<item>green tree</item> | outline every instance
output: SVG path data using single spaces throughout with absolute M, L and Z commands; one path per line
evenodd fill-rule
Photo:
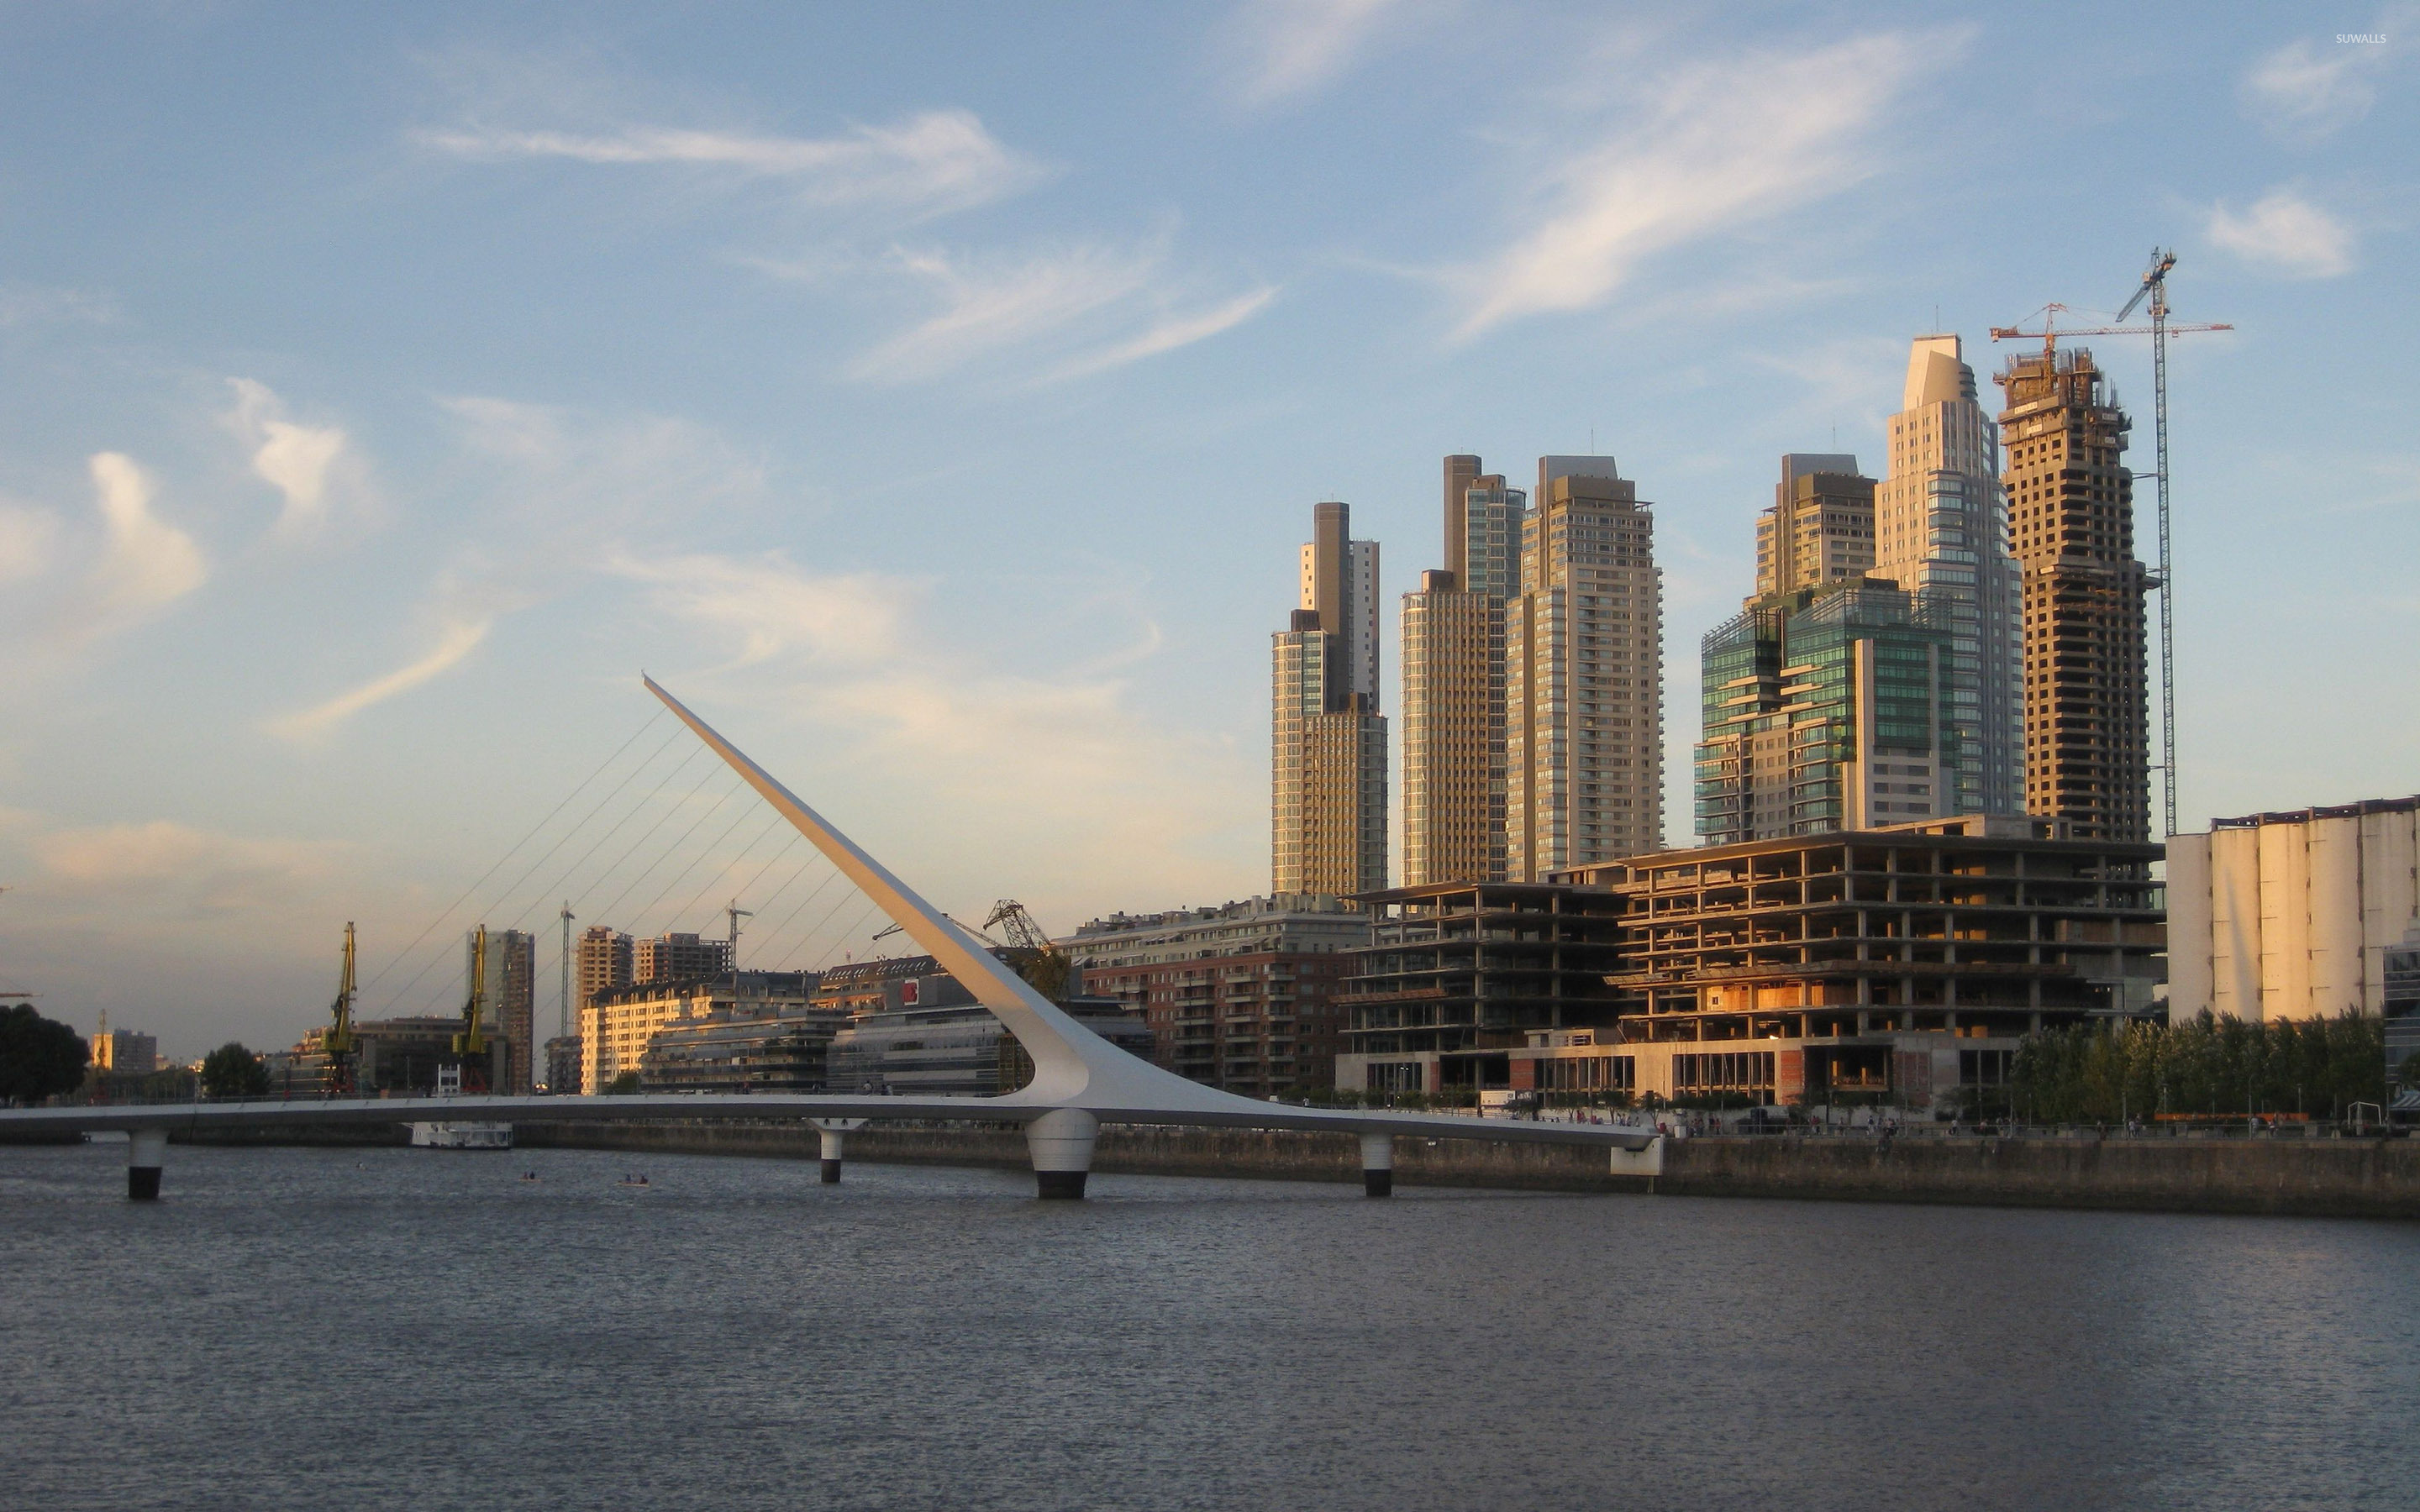
M 0 1102 L 32 1103 L 75 1089 L 83 1081 L 90 1049 L 82 1035 L 69 1026 L 43 1017 L 29 1004 L 21 1003 L 0 1010 Z
M 603 1089 L 607 1095 L 635 1095 L 640 1089 L 639 1073 L 634 1071 L 624 1071 L 610 1080 Z
M 213 1098 L 235 1098 L 263 1096 L 270 1090 L 270 1076 L 258 1057 L 240 1042 L 231 1041 L 209 1053 L 204 1060 L 201 1072 L 202 1088 Z

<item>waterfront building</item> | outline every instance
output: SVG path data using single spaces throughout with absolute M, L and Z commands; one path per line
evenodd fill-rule
M 1425 572 L 1420 592 L 1404 594 L 1402 615 L 1404 685 L 1403 706 L 1404 878 L 1407 886 L 1456 880 L 1499 880 L 1504 874 L 1505 712 L 1504 598 L 1458 589 L 1450 571 Z
M 1652 506 L 1637 501 L 1635 483 L 1620 478 L 1611 456 L 1542 456 L 1539 489 L 1521 526 L 1520 591 L 1506 609 L 1506 875 L 1512 880 L 1539 881 L 1554 870 L 1661 848 L 1663 825 L 1662 638 L 1660 574 L 1653 560 Z
M 580 933 L 575 944 L 574 982 L 575 988 L 574 1019 L 583 1012 L 597 993 L 628 987 L 633 984 L 634 951 L 631 937 L 608 927 L 593 926 Z
M 1854 454 L 1784 454 L 1774 504 L 1760 516 L 1757 524 L 1758 597 L 1770 597 L 1871 575 L 1875 569 L 1875 483 L 1860 474 Z
M 742 972 L 734 984 L 731 979 L 698 983 L 685 991 L 682 1011 L 650 1036 L 640 1057 L 639 1078 L 642 1090 L 733 1094 L 820 1092 L 826 1088 L 828 1046 L 847 1022 L 845 1014 L 812 1004 L 815 974 Z
M 1722 1096 L 1737 1104 L 1864 1100 L 1915 1108 L 1950 1107 L 1957 1096 L 1997 1095 L 2023 1035 L 2046 1026 L 2151 1013 L 2166 949 L 2154 843 L 2071 839 L 2059 820 L 1965 814 L 1830 835 L 1681 850 L 1575 870 L 1560 880 L 1606 889 L 1623 919 L 1622 962 L 1608 982 L 1621 996 L 1617 1032 L 1582 1043 L 1533 1039 L 1512 1083 L 1552 1092 L 1605 1087 L 1676 1100 Z
M 1921 602 L 1886 582 L 1860 578 L 1752 600 L 1742 613 L 1705 635 L 1702 643 L 1702 738 L 1695 752 L 1695 826 L 1703 843 L 1715 845 L 1904 822 L 1948 811 L 1961 753 L 1954 744 L 1959 719 L 1949 671 L 1954 636 L 1938 601 Z
M 829 1090 L 852 1095 L 993 1096 L 1016 1089 L 1032 1080 L 1032 1060 L 988 1010 L 929 956 L 860 964 L 891 969 L 854 972 L 832 999 L 854 1005 L 827 1052 Z M 1144 1059 L 1152 1058 L 1152 1035 L 1140 1016 L 1114 1000 L 1077 995 L 1060 1005 L 1088 1028 Z
M 440 1066 L 461 1063 L 453 1043 L 464 1026 L 460 1014 L 430 1014 L 356 1022 L 353 1026 L 355 1087 L 365 1095 L 427 1096 L 435 1092 Z M 327 1065 L 324 1025 L 309 1030 L 296 1048 L 294 1063 L 298 1085 L 324 1086 Z M 489 1036 L 488 1087 L 495 1089 L 508 1084 L 513 1063 L 527 1052 L 500 1030 Z
M 2080 838 L 2134 841 L 2150 838 L 2145 601 L 2152 579 L 2134 554 L 2132 476 L 2121 461 L 2131 424 L 2086 349 L 2013 357 L 1997 379 L 2007 393 L 1999 427 L 2008 451 L 2004 483 L 2022 581 L 2025 811 L 2066 818 Z
M 2381 1000 L 2387 1083 L 2393 1106 L 2399 1115 L 2420 1114 L 2420 918 L 2415 918 L 2400 940 L 2381 952 Z
M 1900 411 L 1890 418 L 1888 468 L 1875 493 L 1874 576 L 1891 580 L 1914 595 L 1953 635 L 1947 670 L 1956 715 L 1951 741 L 1963 756 L 1946 811 L 2009 814 L 2051 811 L 2029 807 L 2024 785 L 2027 697 L 2023 680 L 2019 568 L 2009 546 L 2009 511 L 1999 478 L 1999 435 L 1979 402 L 1973 369 L 1962 361 L 1960 337 L 1943 333 L 1914 338 Z
M 625 1073 L 645 1076 L 644 1059 L 655 1036 L 679 1022 L 706 1018 L 720 1004 L 752 1011 L 775 1012 L 794 1000 L 802 1007 L 810 1003 L 818 984 L 814 973 L 737 973 L 736 989 L 731 974 L 682 981 L 635 983 L 629 987 L 598 991 L 582 1009 L 579 1026 L 581 1091 L 592 1095 L 601 1092 Z
M 1272 774 L 1272 890 L 1348 894 L 1384 886 L 1387 875 L 1387 727 L 1375 696 L 1375 545 L 1350 541 L 1348 510 L 1343 503 L 1325 502 L 1314 508 L 1314 541 L 1305 548 L 1304 606 L 1293 611 L 1289 628 L 1273 636 Z
M 731 944 L 727 941 L 703 939 L 695 933 L 671 933 L 632 942 L 632 985 L 659 985 L 696 981 L 729 973 L 732 967 Z
M 534 1041 L 535 936 L 521 930 L 487 931 L 486 971 L 483 994 L 488 1024 L 513 1047 L 513 1054 L 502 1078 L 489 1084 L 489 1090 L 502 1095 L 526 1095 L 532 1090 L 534 1072 L 527 1051 Z M 475 932 L 465 937 L 466 980 L 477 959 Z
M 1057 943 L 1080 971 L 1084 993 L 1136 1010 L 1152 1032 L 1156 1062 L 1195 1081 L 1248 1096 L 1287 1095 L 1332 1086 L 1343 1016 L 1334 995 L 1352 966 L 1350 952 L 1370 942 L 1371 919 L 1363 910 L 1331 895 L 1280 895 L 1141 916 L 1119 914 L 1093 920 Z
M 1457 455 L 1444 458 L 1444 569 L 1423 574 L 1421 590 L 1403 597 L 1404 882 L 1414 887 L 1438 881 L 1500 879 L 1505 873 L 1506 702 L 1504 619 L 1506 602 L 1519 588 L 1519 550 L 1528 496 L 1498 474 L 1483 474 L 1478 455 Z
M 2167 844 L 2166 901 L 2169 914 L 2169 1018 L 2179 1024 L 2205 1011 L 2252 1022 L 2325 1018 L 2350 1012 L 2381 1014 L 2387 1002 L 2386 958 L 2420 914 L 2420 798 L 2405 797 L 2214 820 L 2209 832 L 2172 836 Z
M 1512 1052 L 1538 1033 L 1611 1032 L 1620 1007 L 1606 979 L 1621 967 L 1622 902 L 1601 889 L 1549 883 L 1445 883 L 1388 890 L 1363 900 L 1375 915 L 1373 942 L 1354 954 L 1354 972 L 1340 999 L 1348 1016 L 1335 1076 L 1342 1091 L 1431 1093 L 1510 1088 Z
M 122 1029 L 109 1029 L 104 1011 L 98 1029 L 89 1039 L 89 1066 L 97 1072 L 123 1075 L 147 1075 L 160 1069 L 156 1037 Z
M 578 1093 L 581 1089 L 582 1051 L 580 1038 L 576 1034 L 549 1038 L 544 1046 L 547 1069 L 546 1091 L 558 1095 Z

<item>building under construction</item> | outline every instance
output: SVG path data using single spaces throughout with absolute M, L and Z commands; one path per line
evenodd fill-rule
M 2164 964 L 2165 935 L 2155 843 L 2073 838 L 2056 819 L 1966 815 L 1826 835 L 1666 852 L 1575 871 L 1563 879 L 1606 887 L 1619 900 L 1623 959 L 1607 982 L 1621 997 L 1616 1032 L 1578 1042 L 1540 1036 L 1512 1062 L 1510 1085 L 1550 1090 L 1617 1089 L 1680 1100 L 1718 1095 L 1756 1104 L 1852 1098 L 1921 1108 L 1944 1105 L 1961 1089 L 1988 1105 L 2025 1033 L 2049 1025 L 2152 1013 Z
M 2146 598 L 2153 579 L 2136 556 L 2131 474 L 2122 462 L 2130 424 L 2087 349 L 2055 351 L 2047 338 L 2040 353 L 2013 357 L 1998 378 L 2008 403 L 1999 418 L 2012 545 L 2021 568 L 2026 812 L 2065 819 L 2077 840 L 2135 841 L 2150 839 Z

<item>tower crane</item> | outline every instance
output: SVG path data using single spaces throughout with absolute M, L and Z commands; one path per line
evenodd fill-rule
M 2173 602 L 2171 548 L 2170 467 L 2167 424 L 2166 346 L 2169 334 L 2232 331 L 2231 323 L 2170 323 L 2164 279 L 2177 261 L 2174 252 L 2155 247 L 2137 288 L 2110 326 L 2055 329 L 2055 315 L 2069 308 L 2056 302 L 2044 306 L 2041 337 L 2046 362 L 2054 355 L 2056 335 L 2150 335 L 2153 341 L 2155 471 L 2157 505 L 2157 584 L 2159 599 L 2161 756 L 2164 794 L 2164 840 L 2178 831 L 2173 671 Z M 2121 324 L 2148 298 L 2151 325 L 2129 327 Z M 2035 332 L 1993 327 L 1992 340 L 2030 338 Z

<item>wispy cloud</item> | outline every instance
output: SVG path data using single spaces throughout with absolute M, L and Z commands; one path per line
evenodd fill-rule
M 1317 89 L 1348 70 L 1386 23 L 1416 8 L 1403 0 L 1246 0 L 1231 14 L 1223 29 L 1223 49 L 1231 60 L 1233 91 L 1244 103 L 1261 106 Z
M 1043 165 L 998 142 L 970 111 L 926 111 L 889 126 L 858 126 L 838 136 L 813 138 L 636 125 L 600 133 L 472 127 L 419 131 L 419 141 L 441 151 L 477 161 L 552 159 L 604 165 L 670 165 L 778 180 L 808 203 L 829 206 L 872 206 L 928 214 L 969 208 L 1016 193 L 1045 177 Z
M 347 455 L 348 436 L 340 427 L 304 425 L 287 419 L 282 400 L 266 386 L 249 378 L 230 378 L 238 403 L 227 423 L 252 451 L 251 466 L 255 474 L 276 489 L 284 501 L 277 530 L 288 535 L 306 532 L 325 520 L 332 484 L 341 480 L 358 482 L 358 461 Z
M 932 251 L 902 255 L 899 266 L 941 294 L 941 310 L 862 354 L 849 367 L 851 377 L 875 383 L 904 383 L 923 380 L 1012 350 L 1043 352 L 1029 369 L 1045 381 L 1094 374 L 1171 351 L 1232 328 L 1264 309 L 1277 291 L 1267 287 L 1174 314 L 1164 238 L 1136 247 L 1075 244 L 1002 266 L 985 266 Z
M 664 556 L 617 548 L 603 563 L 607 572 L 647 586 L 652 604 L 660 612 L 709 627 L 737 640 L 736 666 L 786 657 L 824 665 L 866 666 L 897 654 L 906 611 L 925 591 L 922 583 L 877 573 L 805 573 L 777 552 L 752 559 L 695 553 Z
M 268 725 L 270 732 L 289 739 L 307 739 L 322 735 L 355 715 L 430 681 L 460 663 L 486 640 L 493 621 L 474 619 L 446 623 L 440 627 L 436 643 L 428 652 L 401 667 L 375 678 L 314 707 L 273 719 Z
M 113 630 L 142 622 L 201 586 L 209 573 L 202 551 L 191 537 L 153 513 L 153 490 L 149 480 L 133 461 L 119 453 L 101 453 L 90 458 L 89 468 L 107 543 L 88 579 L 94 627 Z
M 2355 262 L 2355 238 L 2350 226 L 2289 188 L 2273 189 L 2240 215 L 2221 202 L 2211 210 L 2205 231 L 2214 245 L 2248 262 L 2294 278 L 2328 278 L 2350 271 Z
M 2409 44 L 2402 32 L 2420 18 L 2420 7 L 2397 6 L 2381 14 L 2367 36 L 2379 41 L 2341 41 L 2315 39 L 2299 39 L 2262 56 L 2248 72 L 2243 83 L 2244 101 L 2249 112 L 2278 136 L 2307 142 L 2319 141 L 2365 117 L 2376 103 L 2379 84 Z
M 1048 376 L 1054 379 L 1066 379 L 1095 374 L 1168 352 L 1219 334 L 1257 316 L 1277 295 L 1276 287 L 1263 286 L 1201 311 L 1163 318 L 1135 337 L 1078 357 L 1055 368 Z
M 1652 255 L 1773 218 L 1844 190 L 1879 170 L 1882 159 L 1867 140 L 1895 100 L 1925 70 L 1939 68 L 1963 46 L 1962 36 L 1890 34 L 1869 37 L 1807 53 L 1759 55 L 1682 70 L 1652 85 L 1625 71 L 1621 96 L 1601 100 L 1605 122 L 1537 174 L 1535 229 L 1457 278 L 1466 288 L 1467 309 L 1457 333 L 1466 337 L 1522 316 L 1591 308 L 1607 301 Z
M 975 269 L 939 253 L 920 253 L 903 258 L 903 267 L 937 287 L 944 300 L 941 311 L 863 354 L 851 366 L 852 377 L 877 381 L 899 382 L 926 378 L 998 350 L 1060 332 L 1078 319 L 1123 301 L 1143 289 L 1161 258 L 1157 250 L 1131 251 L 1089 245 L 1065 248 L 999 270 Z

